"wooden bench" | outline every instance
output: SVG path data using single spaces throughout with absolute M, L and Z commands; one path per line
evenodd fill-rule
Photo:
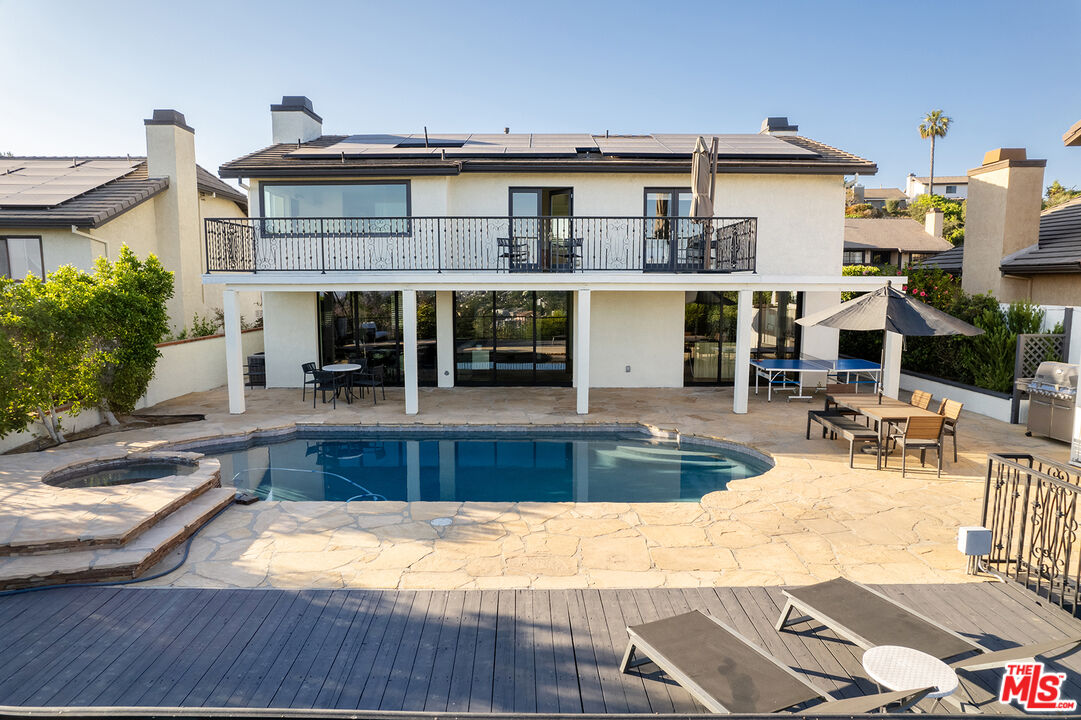
M 806 435 L 808 440 L 810 436 L 810 428 L 812 421 L 821 425 L 824 438 L 828 430 L 831 440 L 839 435 L 849 441 L 849 461 L 850 469 L 854 467 L 854 449 L 856 440 L 873 442 L 878 450 L 876 461 L 876 469 L 881 469 L 881 446 L 877 430 L 868 427 L 859 423 L 852 418 L 835 411 L 812 410 L 808 412 Z

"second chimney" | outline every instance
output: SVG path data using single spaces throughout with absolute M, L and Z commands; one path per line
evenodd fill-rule
M 941 238 L 943 234 L 944 215 L 942 211 L 933 207 L 925 216 L 925 229 L 927 233 L 935 237 Z
M 283 96 L 282 103 L 271 105 L 272 125 L 272 142 L 276 144 L 306 142 L 316 139 L 322 135 L 322 118 L 314 112 L 312 101 L 305 96 Z

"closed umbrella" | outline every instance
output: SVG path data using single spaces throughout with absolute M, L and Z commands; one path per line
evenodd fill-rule
M 713 171 L 712 154 L 703 137 L 699 137 L 696 142 L 695 149 L 692 156 L 692 180 L 691 185 L 692 195 L 690 213 L 691 218 L 708 218 L 713 216 Z

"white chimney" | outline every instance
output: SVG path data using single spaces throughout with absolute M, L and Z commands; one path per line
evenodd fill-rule
M 307 142 L 322 136 L 322 118 L 314 112 L 311 100 L 304 96 L 284 96 L 280 104 L 271 105 L 272 123 L 272 140 L 274 144 L 287 143 Z
M 202 255 L 202 236 L 197 182 L 194 131 L 186 122 L 183 114 L 173 109 L 154 109 L 152 118 L 144 120 L 146 134 L 148 175 L 152 178 L 168 178 L 169 187 L 155 198 L 154 206 L 156 230 L 154 251 L 166 268 L 174 273 L 174 296 L 168 303 L 169 314 L 174 325 L 182 328 L 202 301 L 200 283 L 195 279 L 201 275 Z
M 933 207 L 925 216 L 925 229 L 927 233 L 935 237 L 941 238 L 943 235 L 943 229 L 944 215 L 942 211 Z

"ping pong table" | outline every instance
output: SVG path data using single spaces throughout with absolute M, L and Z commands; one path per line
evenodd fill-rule
M 755 394 L 759 393 L 759 379 L 765 379 L 767 386 L 767 400 L 772 401 L 772 391 L 775 387 L 779 390 L 793 390 L 797 393 L 788 398 L 809 399 L 813 396 L 803 394 L 804 373 L 826 373 L 828 378 L 833 378 L 840 382 L 855 384 L 868 384 L 873 383 L 876 390 L 881 378 L 881 366 L 877 363 L 860 359 L 819 360 L 815 359 L 752 359 L 751 364 L 755 371 Z

